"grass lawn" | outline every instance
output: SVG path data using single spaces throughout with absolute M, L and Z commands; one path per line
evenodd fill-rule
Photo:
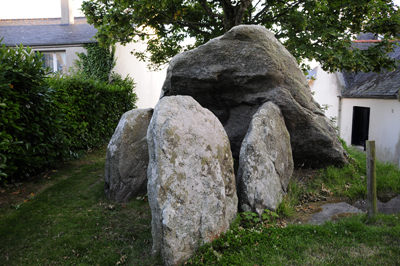
M 150 257 L 151 245 L 151 215 L 148 203 L 144 196 L 123 204 L 106 201 L 104 194 L 104 179 L 105 147 L 90 154 L 84 159 L 69 162 L 50 172 L 35 178 L 23 184 L 0 188 L 0 265 L 161 265 L 161 260 Z M 300 204 L 299 200 L 306 193 L 343 198 L 350 202 L 360 197 L 365 197 L 365 164 L 360 153 L 350 152 L 357 162 L 342 169 L 332 168 L 309 172 L 306 179 L 294 178 L 290 186 L 290 191 L 280 209 L 281 217 L 257 223 L 240 216 L 228 232 L 212 243 L 202 246 L 199 251 L 187 264 L 192 265 L 342 265 L 400 265 L 400 214 L 392 215 L 380 215 L 375 221 L 367 221 L 365 214 L 342 219 L 335 223 L 329 222 L 322 226 L 300 225 L 291 218 L 301 215 L 295 210 Z M 381 163 L 378 167 L 378 195 L 383 198 L 400 193 L 400 170 Z M 293 221 L 286 227 L 284 221 Z
M 159 261 L 150 257 L 151 243 L 151 215 L 148 203 L 141 199 L 124 204 L 118 204 L 107 201 L 104 195 L 104 170 L 106 149 L 104 148 L 91 154 L 86 158 L 79 161 L 72 161 L 60 167 L 57 171 L 47 175 L 46 179 L 35 177 L 38 186 L 46 186 L 46 181 L 55 183 L 29 200 L 0 210 L 0 265 L 117 265 L 160 265 Z M 3 193 L 14 193 L 11 191 Z
M 276 226 L 257 226 L 253 229 L 243 229 L 239 226 L 234 228 L 228 233 L 212 243 L 202 247 L 200 251 L 188 264 L 195 265 L 304 265 L 400 265 L 400 229 L 399 214 L 389 216 L 380 216 L 373 224 L 367 224 L 364 216 L 356 216 L 342 220 L 336 223 L 328 222 L 322 226 L 302 225 L 290 225 L 284 228 L 280 228 Z

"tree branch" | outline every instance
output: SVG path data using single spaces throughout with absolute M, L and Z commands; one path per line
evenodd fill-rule
M 181 26 L 185 26 L 201 34 L 208 35 L 210 35 L 211 34 L 207 32 L 200 29 L 198 28 L 201 27 L 205 27 L 211 29 L 212 29 L 210 25 L 206 23 L 194 22 L 184 21 L 180 20 L 176 20 L 164 13 L 159 13 L 165 18 L 165 22 L 172 24 L 176 24 Z
M 262 0 L 258 0 L 258 1 L 255 5 L 250 7 L 249 9 L 248 22 L 252 21 L 252 15 L 253 11 L 255 11 L 257 7 L 260 3 Z
M 213 17 L 218 18 L 222 20 L 223 20 L 223 16 L 219 14 L 214 13 L 211 8 L 207 5 L 207 0 L 200 0 L 199 2 L 201 6 L 202 6 L 205 11 Z
M 252 1 L 250 0 L 240 0 L 241 5 L 236 15 L 235 21 L 235 25 L 239 25 L 242 24 L 243 19 L 244 15 L 245 12 L 247 8 L 248 8 Z
M 261 19 L 260 22 L 264 22 L 268 21 L 269 22 L 273 22 L 275 19 L 276 18 L 280 17 L 288 13 L 292 9 L 300 4 L 300 2 L 297 2 L 287 8 L 281 13 L 273 16 L 274 20 L 269 20 Z M 269 7 L 270 6 L 265 6 L 254 18 L 251 22 L 253 23 L 257 23 L 257 21 L 259 18 L 261 16 L 266 12 Z
M 260 0 L 253 6 L 252 10 L 255 10 L 256 8 L 262 0 Z
M 220 3 L 224 12 L 223 25 L 225 32 L 226 32 L 235 25 L 233 25 L 235 22 L 235 12 L 234 8 L 231 3 L 230 0 L 218 0 Z

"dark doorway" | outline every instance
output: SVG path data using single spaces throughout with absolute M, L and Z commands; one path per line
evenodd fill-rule
M 358 107 L 354 106 L 353 108 L 353 112 L 352 131 L 351 144 L 354 145 L 364 146 L 365 149 L 365 141 L 368 140 L 369 131 L 370 109 L 371 108 L 363 107 Z

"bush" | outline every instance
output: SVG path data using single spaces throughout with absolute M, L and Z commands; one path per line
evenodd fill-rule
M 122 114 L 132 109 L 136 108 L 135 103 L 137 99 L 133 92 L 134 86 L 133 80 L 129 77 L 122 79 L 118 74 L 112 74 L 114 84 L 110 84 L 96 80 L 90 79 L 81 74 L 76 74 L 71 76 L 55 76 L 47 80 L 47 84 L 57 92 L 55 100 L 57 101 L 61 110 L 64 115 L 63 123 L 62 123 L 67 140 L 71 155 L 76 155 L 79 151 L 91 149 L 98 147 L 108 141 L 112 135 L 117 125 Z
M 132 79 L 128 77 L 123 79 L 117 74 L 111 74 L 111 83 L 89 79 L 82 73 L 71 76 L 59 76 L 47 77 L 47 70 L 43 69 L 42 54 L 32 52 L 30 48 L 25 49 L 22 45 L 16 48 L 8 48 L 3 44 L 0 48 L 0 182 L 7 180 L 19 180 L 49 168 L 55 163 L 78 155 L 80 151 L 84 151 L 98 147 L 108 141 L 117 125 L 122 114 L 127 111 L 135 108 L 136 94 L 133 93 L 134 84 Z
M 22 45 L 16 48 L 8 48 L 3 44 L 0 49 L 0 172 L 0 181 L 4 181 L 7 176 L 21 179 L 45 168 L 62 157 L 61 153 L 67 149 L 63 142 L 65 138 L 61 126 L 62 114 L 54 101 L 55 91 L 43 86 L 46 75 L 46 70 L 42 68 L 41 54 L 32 52 L 30 48 L 25 49 Z

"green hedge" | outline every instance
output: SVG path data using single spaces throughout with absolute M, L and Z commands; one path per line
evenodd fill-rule
M 114 74 L 114 84 L 110 84 L 86 78 L 82 75 L 54 77 L 47 80 L 48 85 L 57 91 L 56 99 L 62 112 L 65 116 L 62 124 L 67 137 L 68 145 L 72 154 L 76 154 L 79 150 L 86 150 L 98 147 L 108 141 L 112 135 L 117 125 L 122 114 L 127 111 L 136 108 L 134 104 L 137 100 L 135 92 L 133 94 L 134 85 L 133 80 L 128 77 L 123 79 L 119 76 Z
M 65 138 L 62 129 L 62 115 L 54 100 L 55 91 L 43 85 L 46 74 L 46 70 L 42 68 L 41 54 L 36 54 L 21 46 L 15 49 L 8 48 L 3 44 L 0 49 L 0 181 L 9 175 L 21 179 L 41 169 L 62 157 L 62 152 L 65 148 L 63 142 Z
M 15 48 L 8 48 L 3 44 L 0 48 L 0 182 L 6 180 L 19 180 L 49 168 L 52 164 L 77 155 L 80 151 L 96 148 L 109 140 L 122 114 L 127 111 L 135 108 L 136 96 L 133 92 L 134 84 L 131 78 L 122 79 L 119 75 L 113 75 L 113 84 L 106 83 L 84 78 L 80 75 L 47 78 L 46 70 L 42 68 L 42 54 L 32 52 L 30 48 L 19 47 Z

